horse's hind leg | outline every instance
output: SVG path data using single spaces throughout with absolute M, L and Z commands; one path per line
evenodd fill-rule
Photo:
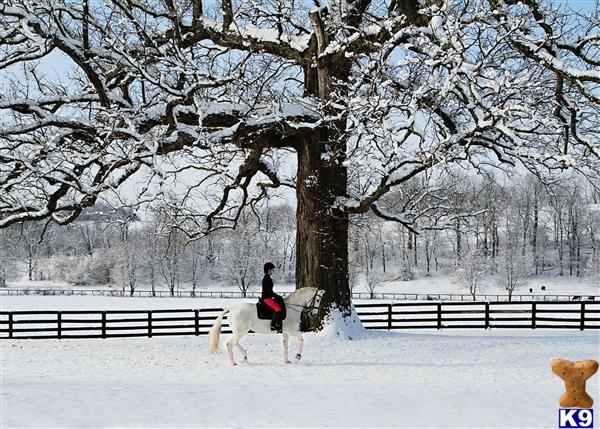
M 233 365 L 237 365 L 235 361 L 235 360 L 232 347 L 230 346 L 230 342 L 228 342 L 227 345 L 227 351 L 230 362 Z
M 232 337 L 226 344 L 229 358 L 232 365 L 236 365 L 235 358 L 234 360 L 233 348 L 237 346 L 239 349 L 244 350 L 242 353 L 244 356 L 244 360 L 246 360 L 245 357 L 245 350 L 239 346 L 239 343 L 241 339 L 245 334 L 237 333 L 239 332 L 234 332 L 233 336 Z
M 241 353 L 243 357 L 243 363 L 247 363 L 248 362 L 247 355 L 247 350 L 242 347 L 241 344 L 238 343 L 236 346 Z

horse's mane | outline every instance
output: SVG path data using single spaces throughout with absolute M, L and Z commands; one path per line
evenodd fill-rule
M 286 303 L 289 300 L 294 300 L 300 297 L 304 294 L 308 294 L 309 292 L 313 294 L 315 294 L 318 290 L 317 288 L 313 287 L 305 287 L 298 289 L 288 295 L 285 299 Z

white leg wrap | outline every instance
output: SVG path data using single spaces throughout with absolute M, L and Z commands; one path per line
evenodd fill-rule
M 244 363 L 248 362 L 247 355 L 247 351 L 239 344 L 236 346 L 241 353 L 243 357 L 243 363 Z
M 236 346 L 243 356 L 245 358 L 247 357 L 247 353 L 246 349 L 245 349 L 239 344 Z

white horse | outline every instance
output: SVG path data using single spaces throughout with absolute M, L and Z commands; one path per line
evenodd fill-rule
M 236 365 L 233 352 L 234 347 L 238 348 L 243 357 L 243 362 L 247 362 L 247 352 L 240 344 L 240 340 L 251 330 L 256 333 L 270 334 L 276 332 L 271 330 L 271 320 L 258 319 L 256 305 L 252 303 L 241 303 L 224 311 L 216 320 L 209 333 L 208 340 L 208 351 L 216 354 L 220 349 L 220 336 L 223 317 L 228 314 L 229 325 L 234 333 L 231 339 L 226 343 L 228 355 L 232 365 Z M 324 291 L 309 286 L 295 291 L 285 298 L 286 312 L 286 318 L 283 322 L 282 328 L 283 340 L 283 359 L 285 363 L 291 363 L 288 358 L 288 343 L 290 335 L 298 340 L 298 352 L 295 357 L 296 361 L 300 361 L 304 342 L 300 329 L 300 320 L 302 311 L 306 308 L 311 316 L 316 316 Z

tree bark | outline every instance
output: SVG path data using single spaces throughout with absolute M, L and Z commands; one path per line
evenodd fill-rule
M 429 277 L 430 275 L 430 264 L 431 260 L 430 245 L 429 246 L 430 241 L 427 237 L 425 240 L 425 247 L 426 267 L 426 276 Z
M 380 244 L 382 263 L 382 268 L 384 275 L 386 272 L 386 260 L 385 245 L 383 239 L 381 239 L 381 244 Z
M 351 298 L 348 275 L 348 214 L 335 206 L 335 199 L 339 196 L 346 196 L 347 171 L 340 158 L 328 158 L 329 153 L 324 153 L 329 139 L 328 130 L 318 130 L 303 139 L 298 148 L 297 200 L 296 273 L 297 288 L 314 287 L 325 291 L 318 320 L 320 321 L 328 314 L 330 305 L 334 302 L 345 315 L 349 315 Z M 345 151 L 345 143 L 340 144 L 334 137 L 329 143 L 329 152 L 332 146 L 338 146 L 336 151 L 342 155 Z
M 325 291 L 317 319 L 311 328 L 318 328 L 334 305 L 347 317 L 351 312 L 351 290 L 349 285 L 348 250 L 349 214 L 343 209 L 336 206 L 336 197 L 347 197 L 347 168 L 343 165 L 346 158 L 346 137 L 342 135 L 346 127 L 346 119 L 340 119 L 329 126 L 317 129 L 301 137 L 296 147 L 298 164 L 296 191 L 297 195 L 296 276 L 297 288 L 314 287 Z M 312 11 L 309 15 L 315 36 L 311 41 L 304 67 L 304 94 L 325 101 L 330 99 L 332 80 L 347 81 L 351 68 L 351 62 L 342 54 L 320 57 L 325 52 L 330 38 L 320 11 Z
M 457 259 L 460 260 L 462 256 L 462 246 L 461 239 L 460 222 L 460 218 L 459 220 L 457 217 L 455 226 L 456 242 L 456 248 L 455 250 Z
M 534 186 L 533 215 L 532 236 L 531 244 L 533 255 L 533 260 L 535 268 L 535 275 L 539 275 L 539 259 L 537 238 L 538 234 L 539 214 L 538 191 L 538 187 L 536 183 Z
M 418 267 L 418 255 L 417 238 L 417 234 L 413 234 L 413 243 L 414 261 L 414 266 L 417 267 Z

